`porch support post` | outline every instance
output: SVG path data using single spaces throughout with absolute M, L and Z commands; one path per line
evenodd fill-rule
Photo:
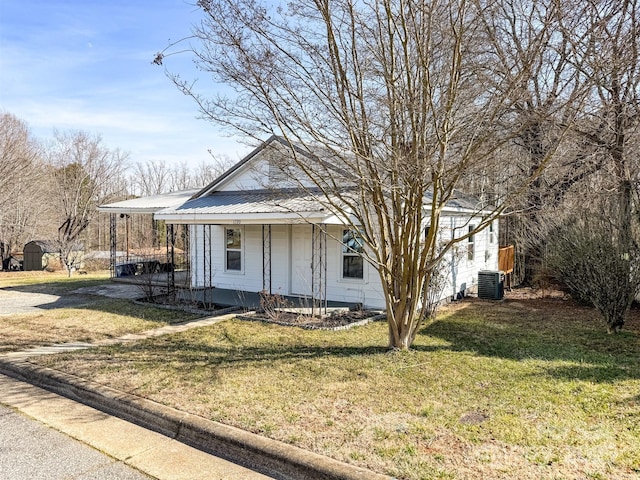
M 327 298 L 327 241 L 328 236 L 327 233 L 326 225 L 322 224 L 322 237 L 321 235 L 322 242 L 322 253 L 323 263 L 322 261 L 323 269 L 323 290 L 322 288 L 324 314 L 327 314 L 328 301 Z
M 263 291 L 267 292 L 272 295 L 272 283 L 271 279 L 272 273 L 272 239 L 271 224 L 268 225 L 262 225 L 262 247 L 263 253 L 262 257 L 263 263 L 263 278 L 262 287 Z
M 211 288 L 212 289 L 213 272 L 212 263 L 212 241 L 211 235 L 212 225 L 208 224 L 203 226 L 203 283 L 204 285 L 203 298 L 205 305 L 208 304 L 212 296 Z
M 166 240 L 167 254 L 167 261 L 168 265 L 167 272 L 167 287 L 169 297 L 175 297 L 175 243 L 176 237 L 175 235 L 174 224 L 167 224 L 166 227 L 167 242 Z
M 312 276 L 312 315 L 314 315 L 317 308 L 318 314 L 326 313 L 327 309 L 326 290 L 326 274 L 327 270 L 326 259 L 326 229 L 324 225 L 312 224 L 312 260 L 311 264 Z
M 113 278 L 116 276 L 117 248 L 117 220 L 116 213 L 109 213 L 110 225 L 110 277 Z

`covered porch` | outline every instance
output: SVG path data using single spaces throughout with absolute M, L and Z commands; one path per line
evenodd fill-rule
M 368 269 L 360 267 L 358 278 L 349 278 L 343 272 L 343 262 L 348 254 L 351 266 L 357 253 L 353 246 L 343 244 L 345 221 L 326 209 L 313 192 L 299 189 L 220 191 L 193 198 L 179 206 L 158 212 L 157 217 L 169 223 L 189 225 L 190 235 L 191 269 L 191 288 L 188 294 L 208 302 L 258 307 L 261 298 L 270 297 L 285 303 L 307 308 L 316 313 L 326 313 L 331 307 L 368 306 L 379 308 L 381 302 L 371 294 L 374 287 L 368 276 Z
M 193 288 L 190 284 L 189 271 L 175 272 L 174 293 L 177 301 L 186 304 L 214 305 L 220 307 L 237 307 L 247 310 L 255 310 L 260 308 L 262 300 L 265 295 L 274 295 L 264 290 L 260 292 L 255 292 L 243 290 L 211 287 Z M 310 313 L 321 313 L 337 309 L 345 309 L 359 306 L 352 302 L 327 301 L 323 303 L 324 309 L 319 309 L 317 300 L 315 303 L 310 297 L 295 295 L 280 295 L 281 308 L 294 309 L 301 309 Z M 167 287 L 166 274 L 143 274 L 136 276 L 114 277 L 112 282 L 135 285 L 145 284 L 157 287 L 158 291 L 165 292 Z
M 109 264 L 111 278 L 115 281 L 140 285 L 154 285 L 171 291 L 178 286 L 189 286 L 189 278 L 188 231 L 181 227 L 158 220 L 153 216 L 159 211 L 183 203 L 200 190 L 194 189 L 152 196 L 135 198 L 99 206 L 98 211 L 109 216 L 109 229 L 110 239 Z M 147 226 L 144 232 L 134 231 L 134 226 L 141 223 Z

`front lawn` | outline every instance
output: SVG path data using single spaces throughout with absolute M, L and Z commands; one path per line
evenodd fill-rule
M 520 299 L 497 303 L 469 299 L 443 310 L 438 320 L 422 328 L 411 352 L 386 351 L 387 324 L 380 322 L 340 332 L 315 331 L 235 320 L 134 344 L 41 358 L 36 361 L 184 410 L 403 479 L 636 479 L 640 473 L 640 314 L 636 311 L 623 334 L 609 337 L 594 311 L 560 299 Z
M 46 294 L 60 296 L 60 300 L 50 304 L 41 305 L 39 309 L 28 309 L 23 313 L 18 312 L 7 315 L 0 315 L 0 353 L 27 349 L 38 346 L 69 342 L 89 342 L 107 338 L 111 338 L 161 327 L 165 325 L 195 318 L 193 314 L 137 305 L 130 300 L 110 298 L 94 295 L 79 295 L 72 293 L 77 289 L 105 284 L 109 282 L 108 272 L 94 274 L 69 276 L 58 272 L 0 272 L 0 301 L 16 301 L 23 294 Z
M 35 293 L 43 293 L 59 295 L 64 294 L 81 287 L 94 286 L 110 282 L 109 271 L 104 271 L 92 272 L 85 274 L 74 273 L 71 277 L 64 271 L 47 272 L 45 271 L 0 271 L 0 288 L 23 288 Z

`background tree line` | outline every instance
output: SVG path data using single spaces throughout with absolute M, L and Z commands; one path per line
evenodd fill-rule
M 80 245 L 84 251 L 109 250 L 109 222 L 105 215 L 98 215 L 96 208 L 102 204 L 137 197 L 202 187 L 215 178 L 230 163 L 229 159 L 216 159 L 191 167 L 186 164 L 170 165 L 163 161 L 132 162 L 126 152 L 106 146 L 99 135 L 81 131 L 54 132 L 52 139 L 39 139 L 34 137 L 25 122 L 10 113 L 1 113 L 0 118 L 0 257 L 3 262 L 14 252 L 21 252 L 26 242 L 34 240 L 43 240 L 55 245 L 62 258 L 71 264 Z M 133 247 L 143 247 L 154 226 L 149 218 L 134 219 L 130 242 Z

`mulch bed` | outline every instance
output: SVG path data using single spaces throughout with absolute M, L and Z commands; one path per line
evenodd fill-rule
M 312 316 L 288 311 L 279 311 L 269 314 L 262 312 L 251 312 L 239 314 L 237 318 L 244 320 L 267 322 L 285 326 L 294 326 L 307 329 L 336 330 L 341 330 L 367 324 L 373 321 L 386 319 L 386 315 L 378 310 L 350 310 L 348 311 L 335 311 L 327 315 Z M 241 307 L 232 307 L 217 305 L 205 305 L 201 303 L 180 301 L 167 295 L 155 295 L 152 302 L 144 298 L 133 301 L 139 304 L 173 310 L 179 310 L 191 313 L 205 315 L 218 315 L 241 310 Z
M 179 310 L 188 313 L 203 315 L 216 315 L 228 313 L 241 309 L 240 307 L 234 306 L 228 306 L 213 304 L 205 304 L 201 302 L 187 301 L 177 299 L 169 295 L 154 295 L 152 301 L 146 298 L 140 298 L 134 301 L 134 303 L 170 310 Z
M 294 326 L 307 329 L 336 330 L 342 330 L 366 324 L 376 320 L 386 319 L 384 314 L 377 310 L 355 310 L 353 311 L 339 311 L 328 315 L 316 316 L 305 315 L 293 312 L 283 311 L 279 311 L 268 315 L 265 313 L 251 313 L 240 315 L 237 317 L 244 320 L 259 321 L 286 326 Z

